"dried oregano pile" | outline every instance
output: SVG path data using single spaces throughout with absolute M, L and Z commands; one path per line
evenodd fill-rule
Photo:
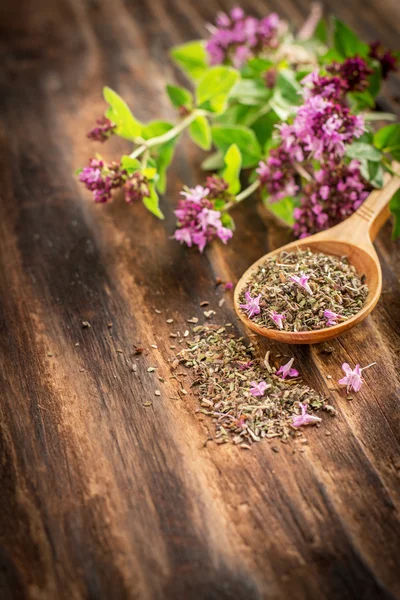
M 295 424 L 300 425 L 321 421 L 318 417 L 313 415 L 313 411 L 322 408 L 334 414 L 334 409 L 316 392 L 299 381 L 297 372 L 291 368 L 292 361 L 277 371 L 269 362 L 269 352 L 263 360 L 258 357 L 253 346 L 246 347 L 242 339 L 230 332 L 228 326 L 204 325 L 193 328 L 194 338 L 186 341 L 187 345 L 178 355 L 179 361 L 187 367 L 194 370 L 195 378 L 191 388 L 200 399 L 201 407 L 200 412 L 211 417 L 215 424 L 215 439 L 217 443 L 232 442 L 248 449 L 251 444 L 264 438 L 287 438 L 291 435 L 301 435 Z M 289 374 L 289 379 L 281 378 Z M 283 369 L 283 375 L 278 376 Z
M 267 259 L 255 272 L 248 282 L 248 287 L 240 296 L 241 309 L 256 323 L 261 326 L 295 332 L 318 330 L 338 324 L 359 312 L 365 303 L 368 293 L 368 289 L 364 282 L 365 276 L 359 277 L 354 266 L 350 265 L 346 257 L 338 257 L 299 249 L 291 252 L 283 251 L 279 254 Z

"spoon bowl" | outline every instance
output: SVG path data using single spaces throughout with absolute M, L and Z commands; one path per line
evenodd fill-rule
M 292 242 L 265 255 L 250 266 L 236 285 L 234 296 L 234 303 L 236 312 L 245 325 L 260 335 L 285 343 L 294 344 L 309 344 L 320 343 L 338 336 L 350 329 L 365 319 L 375 307 L 379 299 L 382 289 L 382 273 L 378 257 L 372 243 L 381 227 L 389 216 L 388 204 L 393 195 L 400 187 L 400 176 L 387 177 L 383 188 L 372 192 L 359 209 L 350 217 L 343 222 L 330 229 L 306 238 Z M 358 313 L 336 325 L 319 330 L 294 332 L 263 327 L 253 321 L 239 307 L 241 293 L 248 289 L 249 280 L 253 274 L 265 260 L 284 251 L 294 251 L 300 248 L 346 258 L 354 266 L 359 276 L 365 275 L 366 281 L 369 291 L 364 305 Z

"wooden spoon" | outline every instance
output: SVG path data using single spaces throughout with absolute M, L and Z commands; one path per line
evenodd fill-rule
M 282 342 L 292 344 L 309 344 L 320 343 L 335 337 L 343 333 L 364 320 L 377 304 L 382 290 L 382 275 L 379 260 L 372 243 L 380 229 L 389 216 L 388 204 L 394 194 L 400 187 L 400 176 L 387 177 L 383 188 L 372 192 L 357 211 L 350 217 L 343 222 L 327 230 L 301 240 L 290 243 L 265 255 L 253 264 L 243 275 L 236 286 L 234 296 L 235 310 L 242 321 L 251 329 L 261 335 Z M 247 316 L 239 307 L 239 295 L 248 288 L 248 281 L 251 276 L 266 259 L 280 253 L 284 250 L 295 250 L 299 248 L 308 248 L 314 251 L 339 256 L 346 256 L 351 264 L 355 267 L 360 276 L 365 275 L 369 291 L 365 305 L 356 315 L 334 326 L 314 331 L 292 332 L 264 327 L 260 326 Z

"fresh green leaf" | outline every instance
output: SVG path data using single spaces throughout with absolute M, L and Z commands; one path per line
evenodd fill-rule
M 302 88 L 292 72 L 288 70 L 283 70 L 279 72 L 272 98 L 269 104 L 281 120 L 285 120 L 296 111 L 296 107 L 302 103 L 302 98 L 300 92 Z
M 374 136 L 374 145 L 378 148 L 385 153 L 390 153 L 395 160 L 400 160 L 400 123 L 385 126 L 376 132 Z
M 104 98 L 110 106 L 107 112 L 107 117 L 117 125 L 116 133 L 121 137 L 132 141 L 136 138 L 141 135 L 142 126 L 140 122 L 134 118 L 129 108 L 123 99 L 114 91 L 108 87 L 104 87 L 103 92 Z
M 204 150 L 210 150 L 212 141 L 210 125 L 208 119 L 204 116 L 200 115 L 192 122 L 189 128 L 189 134 L 191 138 L 198 146 Z
M 143 175 L 149 180 L 152 181 L 156 179 L 157 177 L 157 169 L 158 168 L 149 166 L 149 167 L 144 168 L 142 171 Z
M 376 188 L 380 188 L 383 186 L 384 180 L 383 178 L 384 172 L 383 168 L 380 162 L 369 161 L 366 159 L 360 159 L 360 171 L 362 176 L 368 181 Z
M 314 39 L 315 39 L 323 44 L 327 44 L 328 42 L 328 28 L 326 20 L 322 18 L 318 23 L 314 33 Z
M 258 105 L 263 102 L 267 102 L 272 95 L 272 91 L 266 88 L 265 84 L 261 80 L 243 79 L 237 82 L 233 88 L 230 97 L 244 105 L 250 105 L 248 106 Z
M 221 174 L 224 179 L 229 183 L 228 191 L 232 194 L 236 195 L 240 190 L 241 187 L 240 182 L 240 175 L 242 160 L 241 154 L 239 149 L 236 144 L 232 144 L 228 149 L 224 157 L 225 167 Z
M 217 124 L 212 126 L 212 139 L 217 148 L 224 154 L 226 153 L 231 144 L 236 144 L 241 152 L 242 158 L 242 164 L 243 168 L 248 168 L 256 165 L 261 158 L 261 150 L 260 145 L 253 131 L 245 126 L 239 125 L 232 126 L 228 125 Z
M 361 142 L 353 142 L 346 150 L 346 156 L 360 160 L 365 159 L 375 162 L 379 162 L 382 157 L 382 153 L 378 150 L 373 145 Z
M 369 52 L 369 46 L 360 40 L 354 32 L 338 19 L 334 19 L 334 47 L 339 54 L 344 58 L 351 57 L 358 55 L 362 57 L 367 57 Z
M 149 184 L 150 196 L 143 198 L 143 203 L 145 206 L 152 214 L 160 219 L 164 219 L 165 218 L 163 214 L 159 208 L 159 200 L 158 195 L 153 184 Z
M 193 101 L 192 95 L 187 89 L 177 86 L 167 84 L 166 89 L 168 95 L 174 107 L 179 108 L 184 106 L 191 109 Z
M 375 107 L 375 102 L 374 98 L 369 91 L 365 91 L 361 92 L 352 92 L 348 94 L 348 99 L 349 97 L 351 112 L 355 113 L 370 109 Z
M 275 130 L 276 130 L 275 126 L 279 121 L 279 117 L 272 109 L 265 114 L 261 115 L 251 126 L 251 128 L 255 133 L 258 140 L 262 148 L 264 149 L 267 143 L 271 138 Z
M 142 170 L 141 169 L 141 163 L 136 159 L 126 155 L 127 156 L 122 156 L 121 161 L 121 165 L 124 170 L 126 170 L 129 175 L 133 174 L 134 172 Z
M 221 217 L 221 221 L 223 226 L 233 231 L 235 231 L 235 224 L 233 219 L 229 213 L 228 212 L 224 212 Z
M 333 62 L 341 62 L 345 59 L 344 58 L 338 51 L 333 48 L 330 48 L 326 53 L 319 58 L 319 62 L 324 65 L 330 64 Z
M 207 54 L 204 42 L 202 41 L 192 41 L 172 48 L 171 55 L 174 60 L 178 65 L 189 77 L 195 81 L 202 77 L 208 67 L 207 60 Z
M 239 77 L 239 72 L 230 67 L 222 66 L 216 66 L 207 70 L 199 81 L 196 90 L 196 101 L 198 107 L 217 114 L 223 112 L 227 106 L 228 96 Z
M 205 159 L 203 161 L 201 164 L 201 169 L 206 170 L 215 171 L 221 169 L 224 165 L 224 161 L 222 152 L 218 150 L 217 152 L 213 153 Z
M 368 78 L 368 84 L 369 82 L 368 89 L 369 93 L 375 98 L 379 93 L 382 79 L 382 71 L 380 63 L 376 60 L 373 60 L 369 62 L 373 70 L 372 74 Z
M 272 213 L 277 219 L 287 226 L 292 228 L 294 224 L 294 219 L 293 214 L 296 203 L 295 199 L 290 197 L 283 198 L 283 199 L 277 202 L 271 202 L 269 197 L 263 189 L 261 193 L 263 202 L 268 211 Z
M 392 239 L 394 240 L 400 237 L 400 189 L 394 195 L 390 201 L 389 208 L 394 217 L 394 221 L 392 235 Z
M 259 76 L 261 75 L 271 68 L 275 66 L 275 62 L 264 58 L 256 57 L 251 59 L 247 62 L 245 67 L 242 72 L 244 77 L 250 76 L 249 77 Z

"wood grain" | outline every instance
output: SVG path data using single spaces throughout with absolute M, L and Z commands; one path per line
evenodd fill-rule
M 257 339 L 260 349 L 295 356 L 307 381 L 332 399 L 339 415 L 309 433 L 304 453 L 294 453 L 290 445 L 278 444 L 278 454 L 263 442 L 249 452 L 205 442 L 211 423 L 199 419 L 192 396 L 179 397 L 177 381 L 170 379 L 170 317 L 174 319 L 173 330 L 185 330 L 188 317 L 202 317 L 201 300 L 209 300 L 222 323 L 235 318 L 231 299 L 218 309 L 222 292 L 214 286 L 216 276 L 236 281 L 244 269 L 270 249 L 288 241 L 287 233 L 269 220 L 255 200 L 237 209 L 235 217 L 240 233 L 227 247 L 214 246 L 203 256 L 189 252 L 168 240 L 174 228 L 173 210 L 181 184 L 198 182 L 199 155 L 187 141 L 178 149 L 163 206 L 167 219 L 159 224 L 139 206 L 126 207 L 122 201 L 103 207 L 94 207 L 71 173 L 86 161 L 92 150 L 84 137 L 95 116 L 102 113 L 101 88 L 106 82 L 123 94 L 141 119 L 174 118 L 163 91 L 166 80 L 183 81 L 167 57 L 169 46 L 204 35 L 203 23 L 231 4 L 222 2 L 67 0 L 16 3 L 7 0 L 1 5 L 0 186 L 0 598 L 5 599 L 247 599 L 367 599 L 400 597 L 399 554 L 399 404 L 400 246 L 391 242 L 388 224 L 375 244 L 383 269 L 384 292 L 376 310 L 363 324 L 332 343 L 334 354 L 324 354 L 320 347 L 288 347 Z M 379 38 L 395 48 L 400 8 L 388 0 L 380 2 L 325 2 L 326 10 L 333 10 L 368 39 Z M 352 402 L 332 383 L 340 377 L 342 361 L 368 363 L 377 360 L 377 366 L 366 373 L 366 384 Z M 308 1 L 247 1 L 245 6 L 256 15 L 273 8 L 300 25 L 308 10 Z M 393 110 L 400 92 L 399 79 L 394 77 L 381 104 Z M 126 147 L 113 139 L 103 152 L 110 157 Z M 145 348 L 143 355 L 134 354 L 137 346 Z M 146 370 L 156 365 L 156 376 Z

